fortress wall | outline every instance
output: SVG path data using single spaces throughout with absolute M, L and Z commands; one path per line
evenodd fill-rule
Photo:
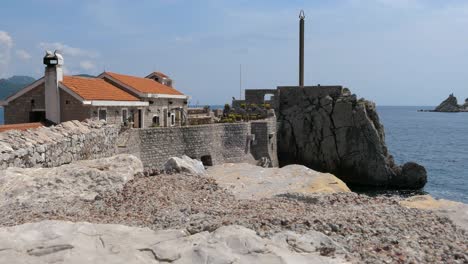
M 80 160 L 93 159 L 112 156 L 118 153 L 132 154 L 140 158 L 144 165 L 146 170 L 160 170 L 165 162 L 171 157 L 184 155 L 201 160 L 207 165 L 213 165 L 225 163 L 254 162 L 264 157 L 270 159 L 273 166 L 278 166 L 276 151 L 276 121 L 274 117 L 269 119 L 252 122 L 216 124 L 194 126 L 161 128 L 131 129 L 121 132 L 119 126 L 107 125 L 100 121 L 69 121 L 53 127 L 44 127 L 23 131 L 13 130 L 0 133 L 0 166 L 3 170 L 8 167 L 54 167 Z
M 112 156 L 116 153 L 116 142 L 119 132 L 119 128 L 111 125 L 106 125 L 102 122 L 98 121 L 89 121 L 85 122 L 69 121 L 56 126 L 50 127 L 44 127 L 23 131 L 13 130 L 0 133 L 0 166 L 2 170 L 10 167 L 54 167 L 69 163 L 78 160 L 93 159 Z
M 200 159 L 206 163 L 211 163 L 213 165 L 229 162 L 239 162 L 254 161 L 250 153 L 251 129 L 250 123 L 233 123 L 231 124 L 216 124 L 182 127 L 160 128 L 137 129 L 129 131 L 134 135 L 130 135 L 131 141 L 136 142 L 135 137 L 139 138 L 139 150 L 135 151 L 135 148 L 131 151 L 142 160 L 146 170 L 150 169 L 159 170 L 170 157 L 186 155 L 192 158 Z

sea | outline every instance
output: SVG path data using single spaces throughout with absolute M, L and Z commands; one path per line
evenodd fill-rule
M 385 130 L 387 147 L 397 163 L 402 164 L 409 161 L 413 161 L 425 166 L 428 173 L 428 182 L 423 191 L 435 197 L 468 203 L 468 113 L 451 113 L 417 112 L 421 109 L 429 110 L 435 108 L 432 106 L 379 106 L 377 110 Z M 0 107 L 0 124 L 3 124 L 3 109 Z M 222 108 L 224 106 L 212 105 L 212 109 Z

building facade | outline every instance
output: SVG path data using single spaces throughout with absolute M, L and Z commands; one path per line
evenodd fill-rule
M 130 126 L 137 128 L 182 126 L 186 124 L 187 116 L 188 96 L 175 89 L 172 85 L 173 81 L 166 75 L 159 72 L 154 72 L 145 77 L 140 77 L 108 72 L 104 72 L 95 78 L 74 76 L 63 76 L 63 56 L 57 52 L 48 52 L 44 58 L 45 74 L 42 78 L 7 98 L 0 103 L 4 108 L 4 114 L 5 124 L 13 124 L 37 122 L 42 122 L 48 124 L 56 124 L 67 121 L 74 120 L 96 119 L 105 120 L 109 123 Z

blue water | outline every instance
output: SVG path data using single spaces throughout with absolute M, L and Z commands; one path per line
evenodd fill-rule
M 418 109 L 431 109 L 435 107 L 398 107 L 384 106 L 377 108 L 381 121 L 385 128 L 386 142 L 390 152 L 394 157 L 396 162 L 401 164 L 408 161 L 414 161 L 426 167 L 428 174 L 428 182 L 424 190 L 433 196 L 468 203 L 468 113 L 451 113 L 417 112 Z
M 390 152 L 394 157 L 397 163 L 401 164 L 408 161 L 415 161 L 425 166 L 428 172 L 428 182 L 424 190 L 434 197 L 460 201 L 468 204 L 468 113 L 449 113 L 417 112 L 418 109 L 433 109 L 433 107 L 401 107 L 383 106 L 378 108 L 379 116 L 385 128 L 386 142 Z M 0 108 L 0 124 L 3 124 L 3 108 Z M 224 106 L 212 106 L 212 109 L 221 108 Z

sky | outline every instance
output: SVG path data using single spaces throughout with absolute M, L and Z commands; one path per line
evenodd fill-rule
M 301 9 L 305 10 L 305 85 L 342 85 L 351 89 L 353 93 L 382 105 L 436 105 L 453 92 L 461 102 L 468 97 L 468 0 L 271 0 L 40 0 L 2 0 L 0 4 L 0 78 L 15 75 L 27 75 L 37 78 L 43 76 L 44 68 L 42 61 L 45 50 L 60 49 L 64 55 L 66 74 L 100 74 L 103 70 L 139 76 L 144 76 L 156 70 L 170 75 L 177 89 L 191 96 L 193 104 L 222 104 L 230 102 L 233 96 L 239 98 L 240 83 L 243 89 L 273 89 L 279 86 L 298 85 L 298 16 Z M 240 79 L 240 65 L 242 65 L 242 83 Z

